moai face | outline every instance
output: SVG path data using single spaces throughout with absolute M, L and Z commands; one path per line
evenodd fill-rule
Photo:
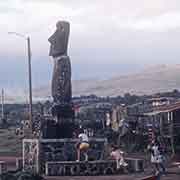
M 57 57 L 63 55 L 67 55 L 68 43 L 70 28 L 70 24 L 68 22 L 64 21 L 58 21 L 56 24 L 56 30 L 52 36 L 48 39 L 51 45 L 50 50 L 49 56 L 50 54 L 50 56 Z
M 57 30 L 61 30 L 64 29 L 63 26 L 63 22 L 62 21 L 58 21 L 56 24 L 56 26 Z

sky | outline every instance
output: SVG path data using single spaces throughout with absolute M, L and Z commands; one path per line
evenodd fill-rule
M 145 67 L 152 66 L 159 64 L 178 64 L 180 57 L 180 0 L 98 0 L 0 0 L 0 32 L 1 36 L 0 45 L 0 86 L 18 87 L 19 86 L 27 86 L 27 52 L 26 41 L 22 38 L 7 33 L 10 32 L 17 32 L 31 37 L 32 59 L 32 66 L 33 86 L 36 87 L 48 84 L 51 80 L 53 64 L 53 60 L 48 56 L 49 48 L 48 37 L 55 31 L 55 25 L 58 20 L 65 20 L 69 21 L 71 25 L 71 29 L 69 41 L 69 54 L 72 64 L 72 79 L 107 79 L 113 76 L 117 76 L 122 74 L 133 73 L 138 71 Z

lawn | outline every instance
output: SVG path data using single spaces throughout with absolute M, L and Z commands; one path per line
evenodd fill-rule
M 22 149 L 22 138 L 21 138 L 16 135 L 15 134 L 15 129 L 13 128 L 9 128 L 11 129 L 0 129 L 0 156 L 17 156 L 21 155 Z

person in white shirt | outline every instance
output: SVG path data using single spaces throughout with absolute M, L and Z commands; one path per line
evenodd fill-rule
M 161 168 L 163 170 L 161 171 L 165 174 L 166 171 L 163 161 L 164 158 L 162 153 L 161 150 L 160 145 L 156 139 L 155 141 L 153 141 L 149 146 L 148 144 L 148 149 L 151 153 L 151 162 L 154 166 L 154 168 L 156 172 L 157 175 L 160 171 Z
M 77 145 L 77 161 L 80 161 L 80 156 L 81 152 L 83 152 L 85 156 L 85 161 L 88 161 L 88 155 L 87 153 L 90 146 L 89 144 L 89 140 L 87 135 L 86 135 L 82 130 L 78 136 L 79 140 L 79 141 Z

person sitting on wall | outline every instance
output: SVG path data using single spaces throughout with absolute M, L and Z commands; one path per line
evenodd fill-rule
M 79 140 L 76 147 L 77 147 L 77 160 L 75 161 L 80 161 L 80 156 L 82 151 L 85 157 L 85 161 L 88 161 L 88 155 L 87 153 L 90 146 L 89 144 L 89 140 L 87 135 L 86 135 L 82 129 L 81 129 L 79 134 L 78 136 Z
M 121 168 L 119 167 L 126 167 L 129 165 L 125 162 L 124 157 L 124 152 L 120 150 L 117 146 L 113 145 L 112 144 L 112 149 L 110 155 L 115 161 L 116 159 L 117 170 Z

